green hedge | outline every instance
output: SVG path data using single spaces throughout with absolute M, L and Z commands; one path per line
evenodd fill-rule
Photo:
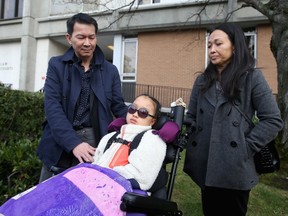
M 38 182 L 41 168 L 41 163 L 36 155 L 36 150 L 41 133 L 42 130 L 41 125 L 44 119 L 43 98 L 43 93 L 35 93 L 13 90 L 7 88 L 2 84 L 0 84 L 0 134 L 0 205 L 9 198 L 14 195 L 27 189 Z

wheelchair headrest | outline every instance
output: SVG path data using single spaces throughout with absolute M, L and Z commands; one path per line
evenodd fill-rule
M 162 116 L 159 117 L 156 122 L 152 127 L 153 129 L 157 130 L 161 129 L 164 124 L 169 120 L 167 116 L 162 115 Z
M 114 119 L 108 126 L 108 131 L 109 133 L 115 131 L 120 131 L 121 126 L 125 124 L 126 124 L 126 119 L 124 118 L 116 118 L 118 119 Z
M 177 137 L 180 131 L 179 126 L 174 122 L 170 120 L 166 117 L 165 116 L 161 116 L 153 126 L 152 129 L 154 129 L 153 133 L 158 135 L 162 138 L 164 142 L 169 143 L 174 141 Z M 126 119 L 124 118 L 117 118 L 110 123 L 108 127 L 108 132 L 119 131 L 122 125 L 126 124 Z
M 164 142 L 169 143 L 173 142 L 177 137 L 180 131 L 178 124 L 175 123 L 175 122 L 168 120 L 167 120 L 162 127 L 158 130 L 153 131 L 153 134 L 157 134 L 158 135 L 162 138 Z

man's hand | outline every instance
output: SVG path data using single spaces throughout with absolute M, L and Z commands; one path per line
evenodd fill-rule
M 80 163 L 87 162 L 92 162 L 94 161 L 93 157 L 95 153 L 96 148 L 95 148 L 91 146 L 87 143 L 85 142 L 83 142 L 81 143 L 75 147 L 72 151 L 74 155 L 79 161 Z

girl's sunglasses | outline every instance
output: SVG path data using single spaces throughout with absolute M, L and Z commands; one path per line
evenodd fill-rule
M 137 109 L 138 108 L 134 105 L 132 104 L 130 105 L 129 105 L 128 109 L 128 113 L 131 114 L 133 114 L 137 112 L 137 113 L 139 117 L 144 119 L 145 118 L 149 116 L 153 118 L 154 118 L 156 117 L 148 113 L 147 109 L 143 108 Z

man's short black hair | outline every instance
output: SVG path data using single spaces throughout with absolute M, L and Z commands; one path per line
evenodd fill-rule
M 83 13 L 79 13 L 72 16 L 72 17 L 67 20 L 67 33 L 72 36 L 73 30 L 75 23 L 87 24 L 91 24 L 95 26 L 95 32 L 97 35 L 98 29 L 98 25 L 96 20 L 91 16 L 87 14 Z

